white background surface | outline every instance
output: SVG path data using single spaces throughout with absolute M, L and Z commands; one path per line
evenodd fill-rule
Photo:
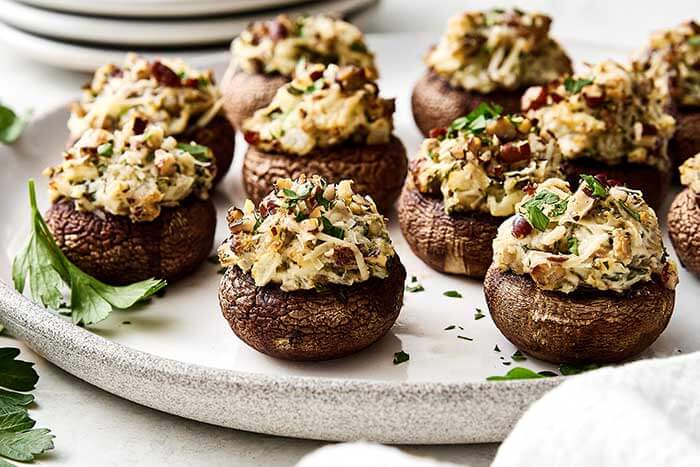
M 38 408 L 33 411 L 40 425 L 50 427 L 57 436 L 55 451 L 41 461 L 41 465 L 115 465 L 202 465 L 281 466 L 292 465 L 305 453 L 321 445 L 316 442 L 277 438 L 228 430 L 181 419 L 138 406 L 93 388 L 43 361 L 20 344 L 6 338 L 0 338 L 0 346 L 20 346 L 23 351 L 23 358 L 37 362 L 40 379 L 37 392 Z M 651 1 L 630 0 L 488 2 L 449 0 L 384 0 L 376 7 L 360 15 L 355 21 L 368 32 L 397 31 L 435 31 L 437 36 L 449 15 L 463 9 L 517 3 L 521 8 L 545 10 L 555 16 L 554 35 L 624 46 L 642 44 L 650 30 L 671 25 L 699 14 L 697 0 Z M 31 108 L 38 110 L 68 100 L 88 77 L 33 64 L 5 48 L 0 58 L 0 100 L 19 110 Z M 497 447 L 489 446 L 445 446 L 405 448 L 413 453 L 475 466 L 488 465 Z M 404 50 L 397 44 L 396 54 L 416 52 Z

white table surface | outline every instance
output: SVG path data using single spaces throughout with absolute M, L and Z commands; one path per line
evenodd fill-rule
M 291 466 L 304 454 L 324 444 L 319 442 L 273 437 L 226 429 L 186 420 L 139 406 L 92 387 L 43 360 L 21 343 L 7 337 L 0 337 L 0 347 L 13 346 L 21 348 L 23 359 L 36 362 L 40 378 L 36 392 L 38 404 L 32 411 L 40 427 L 50 427 L 56 436 L 56 449 L 40 461 L 41 466 L 145 466 L 160 465 L 183 466 Z M 367 32 L 435 31 L 437 36 L 450 15 L 463 9 L 516 4 L 522 8 L 542 10 L 555 16 L 554 35 L 631 46 L 642 44 L 650 31 L 700 15 L 697 0 L 676 0 L 664 2 L 644 0 L 532 0 L 516 2 L 509 1 L 419 0 L 383 0 L 380 4 L 356 17 L 355 22 Z M 72 98 L 87 76 L 47 67 L 27 60 L 5 48 L 0 56 L 0 100 L 18 110 L 32 109 L 37 112 Z M 410 453 L 477 467 L 488 465 L 495 454 L 498 445 L 442 446 L 401 447 Z

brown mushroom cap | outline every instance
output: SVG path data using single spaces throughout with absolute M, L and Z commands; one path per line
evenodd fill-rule
M 223 98 L 223 108 L 229 120 L 236 128 L 240 130 L 244 121 L 253 115 L 255 111 L 268 105 L 272 100 L 278 89 L 287 83 L 291 78 L 276 74 L 251 74 L 236 68 L 235 64 L 231 63 L 227 69 L 221 83 L 221 87 Z
M 195 128 L 189 131 L 182 136 L 174 136 L 183 143 L 189 143 L 191 139 L 198 144 L 206 146 L 210 148 L 214 157 L 216 170 L 216 174 L 213 183 L 216 184 L 225 176 L 231 166 L 234 154 L 235 132 L 234 128 L 224 116 L 216 116 L 206 126 L 199 128 Z
M 698 197 L 691 190 L 686 188 L 676 196 L 669 209 L 667 217 L 668 232 L 674 248 L 682 265 L 690 271 L 700 275 L 700 208 L 698 205 Z
M 671 176 L 669 171 L 661 171 L 649 165 L 633 163 L 624 163 L 617 165 L 608 165 L 602 162 L 588 158 L 577 158 L 563 161 L 561 168 L 573 191 L 578 187 L 581 174 L 587 174 L 594 175 L 602 173 L 606 175 L 608 179 L 620 181 L 630 188 L 642 191 L 644 199 L 655 211 L 660 208 L 668 191 Z
M 403 143 L 393 135 L 388 143 L 372 145 L 348 143 L 328 148 L 319 148 L 307 155 L 303 156 L 264 152 L 251 145 L 246 153 L 243 164 L 243 180 L 246 191 L 251 200 L 257 204 L 269 193 L 274 190 L 274 182 L 279 178 L 297 178 L 302 174 L 323 176 L 329 183 L 336 183 L 344 179 L 354 180 L 353 188 L 356 193 L 372 196 L 380 212 L 386 212 L 398 198 L 408 169 L 408 161 Z
M 676 120 L 676 130 L 672 139 L 669 145 L 669 152 L 675 168 L 680 166 L 684 161 L 700 152 L 700 108 L 685 108 L 672 111 L 672 114 Z
M 219 298 L 222 312 L 235 334 L 251 347 L 270 356 L 291 360 L 325 360 L 342 357 L 356 352 L 374 343 L 387 333 L 397 318 L 402 306 L 406 271 L 396 255 L 389 264 L 389 275 L 386 279 L 373 278 L 350 286 L 332 285 L 322 291 L 310 290 L 284 292 L 276 285 L 270 284 L 258 288 L 249 274 L 234 266 L 229 268 L 220 283 Z
M 512 91 L 500 90 L 485 94 L 469 91 L 452 86 L 447 80 L 431 70 L 428 70 L 415 85 L 412 94 L 412 109 L 415 122 L 424 136 L 428 136 L 430 129 L 448 127 L 455 119 L 468 114 L 482 102 L 495 103 L 503 107 L 503 113 L 516 113 L 520 111 L 520 98 L 526 88 L 518 89 Z
M 72 201 L 63 200 L 52 205 L 44 217 L 58 245 L 70 260 L 83 271 L 107 283 L 115 285 L 127 284 L 153 277 L 173 281 L 191 272 L 206 259 L 212 248 L 216 223 L 216 213 L 212 201 L 190 197 L 176 207 L 165 207 L 155 220 L 148 222 L 133 222 L 126 216 L 76 210 Z
M 398 217 L 402 232 L 413 252 L 430 267 L 441 272 L 460 274 L 475 278 L 483 278 L 491 262 L 492 256 L 492 242 L 503 219 L 479 212 L 449 215 L 445 212 L 442 199 L 421 193 L 407 184 L 402 193 L 399 203 Z
M 618 362 L 638 354 L 651 345 L 666 327 L 674 308 L 675 292 L 664 287 L 658 279 L 638 284 L 623 294 L 602 291 L 576 292 L 570 294 L 541 290 L 529 276 L 503 272 L 492 266 L 486 274 L 484 285 L 486 301 L 495 324 L 507 339 L 523 351 L 537 358 L 554 363 L 607 362 Z

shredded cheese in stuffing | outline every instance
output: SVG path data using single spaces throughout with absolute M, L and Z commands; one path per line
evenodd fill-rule
M 540 184 L 535 192 L 525 197 L 518 207 L 518 214 L 503 222 L 494 241 L 494 263 L 501 271 L 511 271 L 516 274 L 529 274 L 539 288 L 567 293 L 589 289 L 622 293 L 639 283 L 650 281 L 657 276 L 667 288 L 674 289 L 677 283 L 677 271 L 675 263 L 668 259 L 663 244 L 658 220 L 654 212 L 644 201 L 640 192 L 625 188 L 603 178 L 584 175 L 579 189 L 572 194 L 566 181 L 552 179 Z
M 693 157 L 688 159 L 679 167 L 681 183 L 686 186 L 696 194 L 700 194 L 700 154 L 698 154 Z
M 393 128 L 394 99 L 380 99 L 378 85 L 368 78 L 362 69 L 358 67 L 314 64 L 301 66 L 294 80 L 279 89 L 271 103 L 267 107 L 257 110 L 253 116 L 244 122 L 243 127 L 246 140 L 260 149 L 270 152 L 282 152 L 287 154 L 306 155 L 316 148 L 325 148 L 349 141 L 359 144 L 377 144 L 389 142 Z
M 503 10 L 494 9 L 486 12 L 464 12 L 449 19 L 447 31 L 438 44 L 426 57 L 426 64 L 437 73 L 463 89 L 486 93 L 501 89 L 511 90 L 531 85 L 547 83 L 560 75 L 572 72 L 570 60 L 559 44 L 549 37 L 551 18 L 543 14 L 523 12 L 517 9 Z
M 242 209 L 231 208 L 227 216 L 231 235 L 218 249 L 221 265 L 228 267 L 237 267 L 251 274 L 257 286 L 263 286 L 269 283 L 279 284 L 281 289 L 286 291 L 321 288 L 329 284 L 351 285 L 374 277 L 383 278 L 388 276 L 391 261 L 395 254 L 389 238 L 384 217 L 378 213 L 371 198 L 354 193 L 351 180 L 344 180 L 336 184 L 328 184 L 318 176 L 308 177 L 302 176 L 296 180 L 280 179 L 276 181 L 276 189 L 265 198 L 257 208 L 249 199 Z

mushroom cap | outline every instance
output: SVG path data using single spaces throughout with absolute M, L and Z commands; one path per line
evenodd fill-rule
M 58 245 L 71 262 L 85 272 L 107 283 L 115 285 L 127 284 L 153 277 L 173 281 L 191 272 L 208 257 L 213 245 L 216 222 L 215 208 L 211 200 L 202 200 L 191 197 L 175 207 L 165 207 L 154 221 L 146 222 L 133 222 L 126 216 L 75 210 L 73 201 L 63 200 L 52 205 L 45 215 L 46 222 Z
M 668 191 L 671 176 L 669 171 L 662 171 L 646 164 L 632 163 L 624 163 L 616 165 L 608 165 L 602 162 L 589 158 L 577 158 L 563 161 L 561 168 L 572 189 L 575 190 L 579 185 L 581 173 L 593 175 L 604 173 L 608 179 L 614 179 L 622 182 L 629 188 L 642 191 L 644 199 L 650 207 L 656 211 L 661 207 Z
M 621 361 L 640 353 L 654 342 L 666 327 L 674 308 L 675 292 L 664 287 L 658 279 L 649 282 L 639 283 L 623 294 L 606 291 L 578 291 L 567 295 L 559 292 L 540 290 L 529 276 L 500 271 L 493 265 L 486 274 L 484 285 L 486 301 L 495 324 L 507 339 L 523 351 L 535 357 L 549 362 L 562 363 L 596 362 L 600 363 Z
M 432 70 L 428 70 L 414 86 L 411 99 L 413 116 L 416 124 L 424 136 L 428 136 L 431 129 L 447 127 L 456 119 L 467 114 L 483 102 L 499 104 L 503 109 L 503 113 L 516 113 L 520 111 L 520 99 L 526 87 L 510 91 L 506 90 L 500 90 L 485 94 L 466 90 L 453 86 L 448 80 L 440 76 Z
M 676 120 L 676 130 L 669 144 L 669 153 L 673 162 L 674 167 L 680 166 L 684 161 L 700 152 L 700 108 L 696 107 L 692 108 L 687 108 L 673 109 L 671 112 Z
M 398 217 L 402 232 L 412 250 L 418 257 L 432 268 L 441 272 L 464 275 L 474 278 L 483 278 L 491 262 L 492 256 L 492 242 L 503 219 L 479 212 L 461 213 L 449 215 L 444 211 L 444 204 L 441 198 L 421 193 L 407 184 L 404 188 L 399 203 Z
M 681 263 L 685 268 L 694 273 L 700 275 L 700 208 L 698 205 L 698 198 L 690 189 L 686 188 L 677 195 L 670 206 L 667 216 L 667 224 L 670 239 Z
M 257 350 L 273 357 L 291 360 L 325 360 L 342 357 L 356 352 L 371 345 L 387 333 L 397 318 L 403 303 L 404 284 L 406 272 L 398 257 L 394 256 L 389 265 L 389 276 L 384 279 L 374 278 L 350 286 L 331 285 L 321 290 L 282 291 L 277 284 L 269 284 L 263 287 L 256 286 L 250 274 L 235 266 L 228 268 L 219 286 L 219 299 L 222 312 L 235 334 L 247 344 Z
M 244 121 L 253 115 L 255 111 L 268 105 L 274 97 L 278 89 L 287 83 L 291 78 L 276 74 L 266 74 L 260 73 L 252 74 L 238 69 L 235 64 L 231 61 L 220 84 L 223 98 L 223 108 L 227 117 L 234 127 L 240 130 Z
M 287 178 L 296 179 L 302 174 L 323 176 L 329 183 L 336 183 L 344 179 L 354 180 L 353 188 L 356 193 L 371 196 L 380 212 L 386 212 L 398 198 L 408 169 L 408 162 L 404 145 L 397 137 L 392 136 L 388 143 L 371 145 L 347 143 L 327 148 L 318 148 L 304 156 L 264 152 L 251 145 L 246 152 L 243 163 L 243 180 L 246 191 L 251 200 L 257 204 L 269 193 L 274 190 L 274 182 L 279 178 Z
M 217 115 L 206 126 L 199 128 L 193 128 L 181 136 L 177 134 L 175 137 L 183 143 L 189 143 L 191 139 L 198 144 L 206 146 L 210 148 L 214 157 L 216 170 L 216 174 L 213 183 L 215 185 L 226 175 L 232 163 L 234 155 L 235 131 L 233 127 L 225 117 Z

